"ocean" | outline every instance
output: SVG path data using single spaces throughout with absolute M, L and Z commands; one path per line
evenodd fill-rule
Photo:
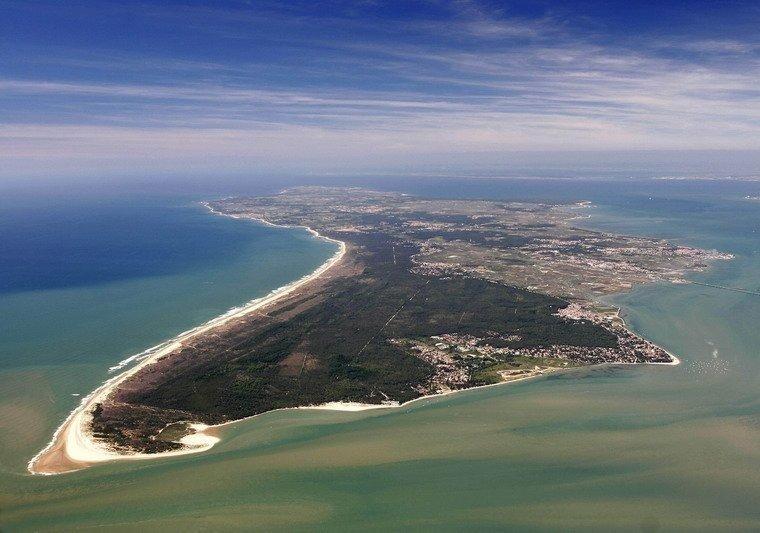
M 304 230 L 275 228 L 213 215 L 192 196 L 127 194 L 56 198 L 23 195 L 7 205 L 0 216 L 0 317 L 0 440 L 0 469 L 14 472 L 22 467 L 30 446 L 40 446 L 37 428 L 46 433 L 86 394 L 112 374 L 108 371 L 127 358 L 313 271 L 333 253 L 334 245 L 313 238 Z M 16 434 L 15 427 L 25 428 L 22 435 Z
M 25 466 L 83 394 L 95 388 L 121 360 L 310 272 L 334 253 L 334 246 L 297 229 L 276 228 L 211 215 L 197 201 L 234 193 L 267 194 L 282 185 L 271 181 L 181 193 L 176 190 L 133 187 L 123 191 L 15 192 L 0 203 L 0 527 L 6 531 L 111 527 L 124 530 L 159 528 L 191 530 L 212 529 L 504 529 L 757 530 L 760 522 L 760 296 L 695 284 L 642 286 L 607 300 L 621 307 L 630 327 L 681 357 L 682 365 L 588 368 L 524 382 L 425 400 L 397 410 L 358 412 L 276 412 L 224 428 L 221 442 L 207 453 L 153 461 L 99 466 L 64 476 L 27 476 Z M 760 195 L 760 182 L 628 178 L 560 179 L 449 179 L 389 178 L 309 180 L 325 184 L 348 183 L 427 196 L 593 202 L 578 225 L 601 230 L 657 237 L 732 253 L 736 258 L 689 277 L 693 281 L 760 292 L 760 203 L 743 197 Z

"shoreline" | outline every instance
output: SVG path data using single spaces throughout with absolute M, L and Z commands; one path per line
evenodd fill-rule
M 142 369 L 182 346 L 182 343 L 235 319 L 246 315 L 274 303 L 311 281 L 320 277 L 343 258 L 347 249 L 346 242 L 324 236 L 312 228 L 300 225 L 278 225 L 261 218 L 218 212 L 206 202 L 200 203 L 213 214 L 238 219 L 252 220 L 265 225 L 284 228 L 303 228 L 315 237 L 338 244 L 339 250 L 313 272 L 293 282 L 273 290 L 265 296 L 252 300 L 198 326 L 185 331 L 170 339 L 129 357 L 109 368 L 109 372 L 119 370 L 136 361 L 134 366 L 107 380 L 84 398 L 55 431 L 50 442 L 28 462 L 27 469 L 32 475 L 54 475 L 76 471 L 98 463 L 122 460 L 139 460 L 167 458 L 207 451 L 222 439 L 208 431 L 261 416 L 270 412 L 292 410 L 326 410 L 352 412 L 403 407 L 422 400 L 441 397 L 460 392 L 504 385 L 536 378 L 568 369 L 560 368 L 538 370 L 523 376 L 499 382 L 421 396 L 403 403 L 391 402 L 380 404 L 367 404 L 356 402 L 331 402 L 324 404 L 281 408 L 214 425 L 209 425 L 187 421 L 194 432 L 184 436 L 178 441 L 186 446 L 180 449 L 157 453 L 119 453 L 106 447 L 94 440 L 87 428 L 90 413 L 95 405 L 105 400 L 118 385 Z M 667 363 L 603 363 L 589 367 L 640 364 L 674 366 L 680 364 L 680 359 L 662 348 L 673 360 Z M 46 462 L 54 463 L 59 462 L 67 466 L 46 467 Z
M 185 331 L 169 340 L 129 357 L 110 367 L 109 372 L 120 369 L 134 361 L 139 362 L 127 370 L 107 380 L 85 397 L 81 401 L 56 430 L 48 444 L 27 463 L 27 471 L 34 475 L 53 475 L 79 470 L 96 463 L 118 460 L 134 460 L 178 456 L 207 450 L 220 439 L 202 432 L 212 427 L 201 424 L 191 424 L 196 431 L 180 439 L 188 448 L 153 454 L 135 453 L 119 453 L 105 447 L 93 440 L 85 427 L 93 407 L 102 401 L 121 383 L 145 367 L 181 347 L 182 343 L 235 319 L 242 317 L 274 303 L 312 281 L 320 277 L 343 259 L 347 249 L 346 243 L 320 234 L 314 229 L 303 226 L 280 226 L 262 219 L 225 214 L 214 210 L 205 202 L 201 204 L 214 214 L 258 221 L 266 225 L 281 227 L 302 227 L 317 238 L 338 244 L 338 251 L 311 273 L 295 281 L 273 290 L 266 295 L 252 300 L 198 326 Z M 58 463 L 65 461 L 68 466 L 55 468 L 47 467 L 47 462 Z
M 107 456 L 85 460 L 72 460 L 82 466 L 57 472 L 30 472 L 35 475 L 58 475 L 77 471 L 101 462 L 124 460 L 144 460 L 176 457 L 208 451 L 223 439 L 213 433 L 218 429 L 254 419 L 274 412 L 295 411 L 320 411 L 357 412 L 390 409 L 399 409 L 424 400 L 434 400 L 461 393 L 512 384 L 569 371 L 614 366 L 658 365 L 667 366 L 675 366 L 680 364 L 680 359 L 669 352 L 666 352 L 674 359 L 670 363 L 618 363 L 614 362 L 570 368 L 547 368 L 504 381 L 460 389 L 455 389 L 421 396 L 402 403 L 392 402 L 377 404 L 369 404 L 357 402 L 330 402 L 323 404 L 300 406 L 275 409 L 246 417 L 212 425 L 197 423 L 189 423 L 195 432 L 183 437 L 178 441 L 188 446 L 182 449 L 151 454 L 138 452 L 125 454 L 103 449 L 86 437 L 90 443 L 94 444 L 99 453 L 106 452 Z
M 459 389 L 453 389 L 442 392 L 420 396 L 402 403 L 396 402 L 389 402 L 378 404 L 371 404 L 349 401 L 291 407 L 274 409 L 246 417 L 212 425 L 196 424 L 196 426 L 204 426 L 200 433 L 207 430 L 212 430 L 251 420 L 275 412 L 313 410 L 352 412 L 386 409 L 398 409 L 423 400 L 443 398 L 450 395 L 506 385 L 529 380 L 557 373 L 583 369 L 589 369 L 613 366 L 635 366 L 639 365 L 664 366 L 676 366 L 681 363 L 680 359 L 668 351 L 663 349 L 674 360 L 667 363 L 646 362 L 642 363 L 619 363 L 613 362 L 566 368 L 548 368 L 503 381 Z M 139 458 L 155 458 L 165 457 L 169 455 L 155 454 L 140 454 L 144 456 Z M 206 449 L 190 450 L 181 454 L 201 452 L 211 448 L 213 444 Z M 216 439 L 215 443 L 222 439 L 209 436 Z M 174 454 L 176 452 L 165 452 Z

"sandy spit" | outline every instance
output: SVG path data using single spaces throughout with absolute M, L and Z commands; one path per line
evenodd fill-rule
M 184 342 L 232 320 L 246 315 L 275 302 L 322 275 L 341 261 L 347 250 L 344 242 L 323 236 L 311 228 L 299 225 L 317 237 L 338 244 L 339 248 L 336 254 L 309 275 L 273 291 L 267 296 L 257 299 L 217 317 L 202 325 L 184 332 L 172 339 L 122 361 L 110 369 L 119 369 L 135 361 L 139 362 L 128 370 L 108 380 L 83 399 L 56 431 L 48 445 L 30 460 L 27 468 L 32 474 L 51 475 L 75 471 L 103 462 L 122 460 L 140 460 L 178 456 L 206 451 L 220 440 L 214 433 L 217 428 L 260 416 L 264 413 L 212 426 L 196 423 L 189 423 L 194 432 L 179 440 L 185 446 L 179 450 L 151 454 L 118 452 L 110 449 L 94 439 L 89 430 L 92 410 L 96 404 L 102 402 L 122 382 L 143 368 L 181 347 Z M 367 404 L 356 402 L 331 402 L 323 404 L 280 409 L 274 411 L 299 410 L 364 411 L 364 410 L 398 408 L 427 399 L 440 397 L 458 392 L 502 385 L 536 378 L 562 369 L 541 369 L 516 378 L 493 384 L 427 395 L 403 403 L 391 402 L 380 404 Z M 267 225 L 278 226 L 266 220 L 238 215 L 230 215 L 216 211 L 209 204 L 203 203 L 214 214 L 235 218 L 254 220 Z M 674 360 L 668 363 L 647 363 L 663 365 L 677 365 L 681 362 L 676 356 L 669 354 Z M 605 362 L 604 366 L 622 364 Z
M 48 475 L 73 471 L 101 462 L 119 460 L 136 460 L 175 456 L 204 451 L 213 446 L 219 439 L 215 436 L 203 433 L 210 428 L 202 424 L 190 424 L 195 432 L 184 437 L 181 441 L 185 445 L 184 449 L 152 454 L 118 452 L 108 448 L 93 438 L 89 430 L 92 411 L 96 405 L 106 399 L 122 382 L 142 369 L 181 347 L 184 343 L 215 328 L 276 302 L 324 274 L 341 261 L 346 252 L 346 243 L 323 236 L 311 228 L 306 228 L 313 236 L 338 244 L 340 249 L 329 259 L 309 275 L 273 291 L 266 296 L 251 301 L 197 327 L 186 331 L 168 341 L 127 359 L 110 369 L 119 369 L 136 360 L 140 361 L 129 369 L 109 379 L 82 400 L 55 432 L 50 442 L 30 460 L 27 467 L 30 473 Z M 212 209 L 208 204 L 203 204 L 215 214 L 222 214 Z M 263 220 L 259 221 L 266 224 L 275 225 Z

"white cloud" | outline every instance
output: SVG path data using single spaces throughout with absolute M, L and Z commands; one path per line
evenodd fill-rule
M 309 75 L 321 83 L 259 83 L 267 64 L 117 56 L 110 62 L 104 52 L 69 58 L 70 64 L 106 72 L 98 81 L 0 79 L 0 105 L 7 102 L 4 124 L 0 129 L 0 156 L 7 173 L 65 163 L 75 167 L 142 164 L 231 166 L 292 164 L 294 158 L 315 166 L 378 164 L 421 154 L 498 152 L 506 150 L 597 149 L 760 149 L 760 60 L 752 54 L 755 44 L 729 40 L 661 41 L 632 49 L 601 44 L 559 30 L 546 20 L 528 22 L 486 12 L 473 2 L 456 2 L 454 20 L 409 24 L 404 32 L 448 32 L 479 47 L 437 41 L 424 43 L 378 41 L 314 41 L 314 48 L 327 47 L 335 53 L 322 63 L 308 64 Z M 664 48 L 743 56 L 739 63 L 712 61 L 692 62 L 655 53 Z M 154 76 L 153 83 L 103 82 L 127 71 L 130 79 L 142 63 Z M 272 68 L 288 70 L 272 60 Z

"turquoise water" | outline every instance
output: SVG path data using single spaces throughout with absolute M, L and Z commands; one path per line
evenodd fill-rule
M 194 319 L 195 306 L 212 298 L 187 295 L 187 289 L 142 304 L 153 319 L 122 327 L 123 346 L 109 354 L 85 342 L 93 326 L 82 326 L 59 365 L 49 353 L 34 363 L 47 334 L 14 336 L 16 346 L 38 346 L 16 360 L 4 358 L 0 419 L 4 473 L 0 474 L 0 524 L 8 531 L 107 526 L 112 529 L 756 530 L 760 528 L 760 297 L 695 285 L 649 285 L 610 299 L 621 307 L 635 330 L 665 346 L 683 359 L 678 367 L 593 367 L 528 382 L 422 401 L 398 410 L 365 413 L 277 412 L 225 428 L 221 443 L 205 454 L 138 464 L 107 465 L 64 476 L 40 478 L 23 475 L 24 464 L 75 402 L 71 392 L 86 392 L 105 377 L 105 368 L 131 352 L 164 338 L 163 320 L 177 320 L 176 330 Z M 369 181 L 361 183 L 425 195 L 544 199 L 553 201 L 591 199 L 597 205 L 582 224 L 614 232 L 657 236 L 725 251 L 737 256 L 691 278 L 715 284 L 760 290 L 760 204 L 741 199 L 760 193 L 760 183 L 664 182 L 655 180 L 620 181 L 446 180 L 432 184 L 427 180 Z M 295 249 L 310 246 L 307 235 L 214 218 L 180 201 L 185 214 L 213 227 L 264 233 L 247 244 L 236 243 L 236 253 L 191 268 L 195 281 L 181 286 L 187 270 L 105 282 L 89 288 L 47 289 L 42 294 L 86 290 L 100 294 L 113 285 L 148 283 L 151 291 L 167 276 L 181 287 L 197 286 L 214 263 L 221 272 L 214 282 L 230 279 L 230 305 L 234 289 L 248 275 L 258 279 L 259 293 L 282 283 L 266 281 L 275 275 L 286 274 L 258 267 L 244 268 L 273 253 L 275 242 L 290 242 Z M 124 325 L 132 313 L 121 304 L 95 315 L 124 312 Z M 331 251 L 320 246 L 309 256 L 316 265 Z M 313 268 L 305 257 L 292 259 L 294 270 Z M 259 240 L 271 235 L 272 243 L 261 248 Z M 239 299 L 255 296 L 238 289 Z M 18 298 L 26 293 L 5 294 L 2 298 Z
M 140 352 L 247 301 L 309 273 L 334 253 L 334 245 L 312 238 L 306 231 L 275 228 L 213 215 L 190 197 L 131 195 L 127 197 L 86 197 L 64 202 L 48 201 L 44 198 L 24 199 L 3 211 L 0 232 L 5 249 L 0 267 L 4 275 L 0 293 L 0 435 L 0 468 L 7 471 L 22 470 L 31 449 L 42 446 L 61 419 L 76 405 L 79 395 L 86 395 L 109 375 L 108 369 L 127 357 Z

